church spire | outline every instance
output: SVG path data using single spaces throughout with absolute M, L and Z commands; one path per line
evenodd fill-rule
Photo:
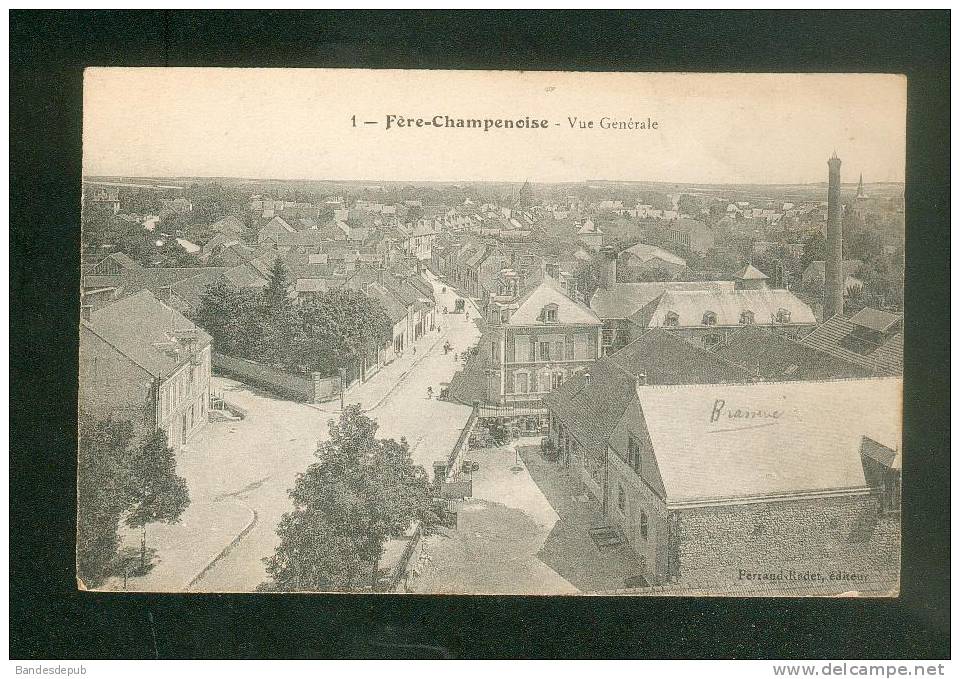
M 863 177 L 861 171 L 857 192 L 857 198 L 861 198 L 865 197 L 863 183 Z

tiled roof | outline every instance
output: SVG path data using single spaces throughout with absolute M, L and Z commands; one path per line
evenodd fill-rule
M 883 338 L 880 344 L 871 353 L 862 353 L 843 345 L 844 340 L 862 326 L 855 325 L 851 320 L 838 315 L 826 321 L 800 340 L 804 343 L 818 350 L 859 365 L 878 375 L 901 375 L 903 370 L 903 336 L 900 332 Z
M 210 230 L 230 235 L 237 236 L 241 234 L 243 230 L 243 225 L 238 218 L 232 215 L 228 215 L 215 222 L 210 226 Z
M 780 333 L 751 324 L 733 333 L 724 345 L 717 350 L 718 355 L 742 367 L 751 374 L 766 380 L 800 380 L 863 377 L 872 376 L 871 371 L 865 370 L 859 365 L 820 351 Z
M 882 333 L 888 332 L 894 326 L 902 320 L 903 316 L 867 307 L 865 307 L 854 314 L 849 318 L 850 322 L 856 325 Z
M 369 297 L 379 303 L 390 320 L 395 324 L 404 319 L 407 315 L 405 305 L 386 287 L 378 283 L 370 283 L 363 292 Z
M 190 358 L 184 347 L 173 340 L 173 334 L 178 331 L 191 330 L 195 332 L 197 349 L 207 346 L 211 340 L 210 336 L 196 326 L 177 311 L 159 301 L 151 292 L 145 290 L 91 312 L 91 319 L 85 322 L 86 326 L 98 336 L 152 375 L 163 378 L 168 375 Z
M 663 327 L 668 313 L 677 314 L 678 327 L 700 327 L 707 312 L 716 314 L 716 326 L 739 326 L 742 312 L 753 312 L 756 324 L 772 324 L 780 309 L 790 312 L 790 321 L 784 325 L 813 325 L 817 321 L 810 307 L 789 291 L 776 289 L 756 290 L 739 290 L 720 292 L 668 290 L 635 315 L 634 320 L 645 327 Z
M 601 287 L 596 290 L 590 301 L 590 306 L 599 317 L 605 319 L 626 319 L 668 290 L 693 290 L 734 291 L 733 281 L 702 281 L 700 282 L 660 282 L 614 283 L 607 289 Z
M 890 448 L 900 449 L 901 433 L 902 380 L 895 378 L 812 382 L 787 382 L 728 385 L 638 386 L 639 403 L 669 503 L 763 498 L 800 493 L 862 489 L 866 485 L 860 455 L 861 440 L 864 435 Z
M 318 246 L 329 240 L 329 239 L 322 230 L 303 230 L 305 231 L 279 232 L 277 235 L 277 243 L 278 247 Z

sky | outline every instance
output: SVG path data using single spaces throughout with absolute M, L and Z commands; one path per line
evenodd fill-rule
M 568 182 L 600 180 L 694 183 L 808 183 L 826 181 L 828 158 L 835 150 L 843 162 L 843 181 L 854 181 L 862 171 L 865 182 L 903 182 L 905 158 L 906 77 L 875 74 L 649 74 L 488 71 L 431 71 L 320 69 L 89 68 L 84 79 L 83 174 L 88 175 L 171 177 L 214 176 L 272 179 L 407 181 L 503 181 Z M 402 118 L 548 119 L 546 129 L 471 129 L 385 126 L 388 114 Z M 601 118 L 657 122 L 657 129 L 613 130 L 599 128 Z M 594 121 L 593 129 L 570 128 L 569 118 Z

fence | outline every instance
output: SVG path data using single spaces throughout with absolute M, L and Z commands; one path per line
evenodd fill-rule
M 316 373 L 301 375 L 284 372 L 251 360 L 213 353 L 211 359 L 212 366 L 218 374 L 232 377 L 252 386 L 259 387 L 274 394 L 297 401 L 316 402 L 329 399 L 339 394 L 340 377 L 329 377 Z

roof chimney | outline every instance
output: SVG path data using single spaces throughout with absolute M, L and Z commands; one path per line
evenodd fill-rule
M 617 269 L 617 258 L 614 250 L 611 246 L 607 246 L 600 249 L 599 255 L 600 259 L 600 287 L 604 289 L 610 289 L 616 281 Z
M 92 305 L 86 304 L 81 305 L 81 316 L 82 320 L 89 321 L 91 320 Z
M 636 382 L 637 386 L 645 386 L 647 383 L 647 376 L 644 370 L 642 368 L 636 375 Z
M 835 153 L 828 161 L 829 170 L 825 268 L 823 319 L 827 320 L 843 312 L 844 275 L 842 268 L 842 211 L 840 189 L 840 173 L 841 161 Z

